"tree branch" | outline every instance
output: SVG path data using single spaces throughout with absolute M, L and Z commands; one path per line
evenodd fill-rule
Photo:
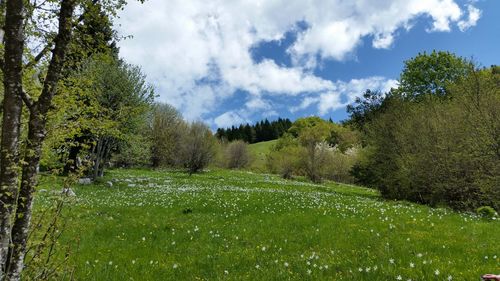
M 24 67 L 24 69 L 28 69 L 32 67 L 38 63 L 51 49 L 52 45 L 52 42 L 49 42 L 34 58 L 34 59 L 27 63 Z
M 33 106 L 33 100 L 27 92 L 23 89 L 21 93 L 21 95 L 22 99 L 30 111 L 32 110 Z

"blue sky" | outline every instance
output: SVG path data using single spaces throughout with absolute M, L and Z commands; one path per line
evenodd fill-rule
M 151 0 L 142 5 L 130 3 L 120 17 L 118 29 L 122 35 L 133 35 L 132 39 L 120 42 L 122 56 L 128 61 L 141 66 L 158 93 L 158 101 L 173 104 L 188 120 L 203 120 L 214 128 L 247 122 L 254 122 L 264 118 L 286 117 L 294 119 L 304 116 L 315 115 L 339 121 L 347 117 L 344 107 L 367 88 L 385 90 L 395 86 L 404 61 L 423 51 L 446 50 L 474 60 L 484 66 L 500 63 L 500 1 L 409 0 L 357 1 L 348 4 L 340 0 L 310 1 L 218 1 L 208 4 L 204 1 L 176 1 Z

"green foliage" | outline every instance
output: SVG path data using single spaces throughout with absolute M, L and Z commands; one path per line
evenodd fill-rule
M 217 130 L 216 137 L 221 140 L 229 141 L 238 140 L 242 140 L 248 143 L 254 143 L 272 140 L 276 139 L 282 136 L 290 127 L 292 123 L 289 119 L 278 118 L 277 120 L 270 121 L 266 119 L 256 123 L 254 125 L 246 124 L 241 124 L 238 126 L 233 126 L 230 128 L 218 128 Z
M 297 137 L 301 135 L 306 135 L 307 131 L 305 130 L 318 129 L 319 132 L 315 133 L 315 138 L 325 140 L 328 136 L 330 132 L 330 123 L 316 116 L 306 117 L 297 119 L 292 125 L 288 131 L 292 136 Z
M 353 167 L 358 161 L 359 148 L 351 148 L 343 152 L 342 150 L 335 149 L 328 151 L 324 165 L 323 175 L 326 179 L 336 181 L 334 182 L 349 183 L 355 183 L 355 179 L 352 174 L 351 171 Z
M 365 125 L 371 121 L 382 111 L 385 98 L 386 98 L 384 94 L 379 91 L 372 91 L 368 89 L 363 93 L 362 97 L 356 97 L 354 103 L 347 106 L 347 112 L 349 115 L 349 119 L 345 123 L 350 126 L 362 132 L 364 131 Z
M 113 17 L 108 12 L 112 5 L 117 5 L 111 1 L 105 3 L 93 1 L 82 1 L 81 8 L 82 12 L 74 29 L 74 38 L 70 44 L 66 62 L 66 68 L 69 72 L 80 69 L 84 66 L 85 62 L 95 55 L 107 55 L 118 59 L 118 48 L 115 46 L 118 39 L 116 32 L 113 28 Z
M 335 123 L 324 120 L 318 117 L 308 117 L 296 120 L 292 125 L 288 133 L 283 135 L 276 143 L 267 157 L 267 167 L 270 172 L 280 174 L 285 178 L 290 178 L 294 175 L 304 175 L 314 182 L 321 182 L 323 178 L 344 182 L 353 182 L 354 180 L 349 171 L 356 161 L 357 153 L 355 147 L 359 141 L 357 133 L 345 127 Z
M 347 127 L 343 126 L 333 123 L 332 128 L 330 135 L 327 139 L 327 142 L 332 146 L 338 149 L 343 153 L 347 151 L 355 146 L 359 143 L 359 136 L 358 132 Z
M 130 134 L 127 138 L 126 143 L 122 144 L 119 152 L 112 156 L 111 161 L 115 166 L 122 167 L 142 167 L 150 165 L 152 156 L 151 155 L 152 148 L 151 140 L 147 136 L 146 130 L 138 130 L 136 134 Z
M 278 142 L 266 156 L 266 166 L 269 172 L 279 174 L 282 178 L 287 179 L 291 179 L 295 175 L 303 175 L 303 171 L 301 171 L 300 160 L 301 162 L 301 156 L 304 155 L 304 149 L 298 145 L 296 141 L 290 139 L 290 137 L 279 138 Z M 286 142 L 286 145 L 283 143 Z
M 477 208 L 476 213 L 483 218 L 490 220 L 492 220 L 498 216 L 497 212 L 491 207 L 489 206 L 484 206 Z
M 193 174 L 202 170 L 213 160 L 216 152 L 216 141 L 209 127 L 201 122 L 192 122 L 188 127 L 186 132 L 182 137 L 178 154 L 178 158 L 181 164 L 188 170 L 189 174 Z
M 274 145 L 273 144 L 272 150 L 279 151 L 287 147 L 292 146 L 298 146 L 299 144 L 297 138 L 293 137 L 291 134 L 287 133 L 285 133 L 282 137 L 278 139 Z
M 433 205 L 445 204 L 457 209 L 467 209 L 471 210 L 483 205 L 489 205 L 498 210 L 500 201 L 500 159 L 499 146 L 500 118 L 498 114 L 500 106 L 499 77 L 490 70 L 472 71 L 467 77 L 447 86 L 448 95 L 452 98 L 445 101 L 423 96 L 418 103 L 404 99 L 393 98 L 387 101 L 387 109 L 369 124 L 367 137 L 369 148 L 366 152 L 367 159 L 357 167 L 357 172 L 366 171 L 365 176 L 373 177 L 368 182 L 379 189 L 384 197 L 398 199 L 403 199 Z
M 177 153 L 181 144 L 182 137 L 186 132 L 186 124 L 181 115 L 175 108 L 167 104 L 155 104 L 153 110 L 152 115 L 151 126 L 149 134 L 152 144 L 152 163 L 153 167 L 168 166 L 174 166 L 178 164 Z
M 76 157 L 96 159 L 104 157 L 106 162 L 115 154 L 124 152 L 124 155 L 115 158 L 120 164 L 133 165 L 140 165 L 149 154 L 139 155 L 148 150 L 148 141 L 143 136 L 146 129 L 147 115 L 154 96 L 153 90 L 145 81 L 145 77 L 137 67 L 124 63 L 106 55 L 97 55 L 85 63 L 81 69 L 67 77 L 60 86 L 60 93 L 55 97 L 53 110 L 49 114 L 48 137 L 44 145 L 44 152 L 41 163 L 50 167 L 57 166 L 54 160 L 58 158 L 63 166 L 68 162 L 74 162 Z M 96 147 L 105 139 L 107 140 L 102 155 L 96 155 Z M 73 150 L 77 153 L 72 155 Z M 58 157 L 54 158 L 55 153 Z
M 405 65 L 400 77 L 398 91 L 401 94 L 407 99 L 412 100 L 419 100 L 425 96 L 442 97 L 447 96 L 447 88 L 449 84 L 457 81 L 461 78 L 465 77 L 469 72 L 473 70 L 473 64 L 470 62 L 449 52 L 439 51 L 428 54 L 424 52 L 409 60 L 405 61 Z

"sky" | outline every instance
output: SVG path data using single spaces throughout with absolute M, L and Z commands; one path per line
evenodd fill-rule
M 445 50 L 473 60 L 481 66 L 500 65 L 500 0 L 351 0 L 188 0 L 148 0 L 144 4 L 130 0 L 115 23 L 120 36 L 129 37 L 119 42 L 120 54 L 127 62 L 140 66 L 158 95 L 157 101 L 174 105 L 187 120 L 202 120 L 214 128 L 255 122 L 266 118 L 270 120 L 285 117 L 294 120 L 301 117 L 314 115 L 339 121 L 347 118 L 346 106 L 367 89 L 385 91 L 395 87 L 405 61 L 424 51 Z

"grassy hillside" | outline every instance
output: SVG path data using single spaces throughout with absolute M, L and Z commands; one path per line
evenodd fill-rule
M 191 176 L 178 172 L 135 170 L 114 170 L 107 174 L 102 184 L 74 187 L 77 196 L 67 211 L 70 219 L 62 243 L 79 238 L 79 251 L 70 256 L 69 263 L 76 267 L 75 276 L 77 280 L 408 280 L 477 280 L 480 274 L 497 271 L 500 263 L 500 221 L 486 222 L 472 215 L 455 213 L 446 209 L 435 209 L 407 203 L 382 201 L 374 190 L 330 183 L 319 185 L 294 181 L 285 181 L 274 176 L 235 171 L 218 170 Z M 50 202 L 49 192 L 38 193 L 37 203 L 39 208 Z M 42 188 L 49 189 L 54 187 L 50 179 L 45 179 Z M 107 187 L 105 181 L 113 181 L 113 187 Z
M 271 148 L 277 141 L 278 140 L 272 140 L 270 141 L 262 142 L 251 144 L 249 146 L 250 153 L 252 156 L 253 161 L 252 162 L 251 166 L 251 170 L 263 172 L 265 171 L 266 157 L 267 153 L 269 152 Z

